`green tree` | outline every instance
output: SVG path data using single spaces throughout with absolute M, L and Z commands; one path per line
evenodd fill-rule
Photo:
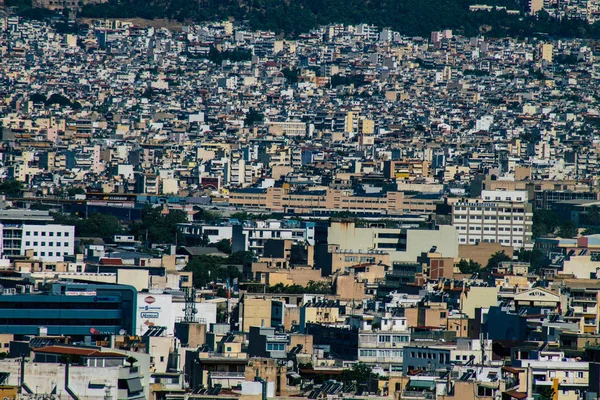
M 264 115 L 260 113 L 253 108 L 250 108 L 249 112 L 246 115 L 245 121 L 244 125 L 250 127 L 263 122 L 264 118 Z
M 213 245 L 220 251 L 227 254 L 231 254 L 232 252 L 231 243 L 230 239 L 223 239 Z
M 86 218 L 81 218 L 71 215 L 56 213 L 52 215 L 57 223 L 75 226 L 75 233 L 77 237 L 98 237 L 105 238 L 113 236 L 123 231 L 120 221 L 114 216 L 106 214 L 95 213 L 91 214 Z
M 533 219 L 533 234 L 534 238 L 535 238 L 549 234 L 553 234 L 560 225 L 560 219 L 554 211 L 550 210 L 538 210 L 534 212 Z
M 298 82 L 299 70 L 297 69 L 285 68 L 281 71 L 284 76 L 289 84 L 293 84 Z
M 46 96 L 40 93 L 32 93 L 29 98 L 33 103 L 45 103 L 47 99 Z
M 171 244 L 183 242 L 183 237 L 177 228 L 177 224 L 187 222 L 187 214 L 181 210 L 169 210 L 168 214 L 163 214 L 162 208 L 155 208 L 147 205 L 142 211 L 142 216 L 141 221 L 132 224 L 130 230 L 139 240 L 147 240 L 151 243 L 166 243 Z
M 331 293 L 332 289 L 331 284 L 327 281 L 311 281 L 313 280 L 309 281 L 306 287 L 306 293 L 313 294 L 327 294 Z
M 86 194 L 86 190 L 80 187 L 72 187 L 67 190 L 67 193 L 69 197 L 72 197 L 78 194 Z
M 592 206 L 587 207 L 584 214 L 584 221 L 586 225 L 592 225 L 596 226 L 600 225 L 600 207 L 596 205 L 592 205 Z
M 554 394 L 555 392 L 553 388 L 549 386 L 542 386 L 538 388 L 539 400 L 551 400 L 554 398 Z
M 572 221 L 568 221 L 563 224 L 560 227 L 557 233 L 558 236 L 564 238 L 575 238 L 578 234 L 578 230 L 574 223 Z
M 538 248 L 531 250 L 527 250 L 523 249 L 518 252 L 518 260 L 522 262 L 526 262 L 530 263 L 532 270 L 538 270 L 546 265 L 549 261 L 545 257 L 542 251 Z
M 185 268 L 186 271 L 191 271 L 193 274 L 193 282 L 194 286 L 200 288 L 205 287 L 209 283 L 217 281 L 224 281 L 228 279 L 233 282 L 233 279 L 241 279 L 242 275 L 239 270 L 239 269 L 229 264 L 229 258 L 225 258 L 216 256 L 204 256 L 195 257 L 189 261 Z
M 503 250 L 495 253 L 490 257 L 486 266 L 486 269 L 491 271 L 492 270 L 498 267 L 500 263 L 506 261 L 510 261 L 511 259 Z
M 5 195 L 8 197 L 21 197 L 23 189 L 23 183 L 19 181 L 9 179 L 4 181 L 0 183 L 0 193 Z
M 349 369 L 343 370 L 342 375 L 342 379 L 344 383 L 350 383 L 355 382 L 359 384 L 365 383 L 369 383 L 370 379 L 375 377 L 372 367 L 362 362 L 358 362 Z
M 461 273 L 466 274 L 472 274 L 481 270 L 481 265 L 478 263 L 471 260 L 468 261 L 464 259 L 461 259 L 458 264 L 457 264 Z
M 195 213 L 193 217 L 194 221 L 200 221 L 205 222 L 209 224 L 211 224 L 222 218 L 222 214 L 218 212 L 214 211 L 208 210 L 201 208 Z
M 238 221 L 242 221 L 250 219 L 250 218 L 249 214 L 245 211 L 243 211 L 239 212 L 231 213 L 230 218 L 240 220 Z

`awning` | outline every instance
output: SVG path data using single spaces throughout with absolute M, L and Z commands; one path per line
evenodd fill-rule
M 127 379 L 127 384 L 129 392 L 132 393 L 143 391 L 143 389 L 140 378 L 135 378 L 131 379 Z
M 432 389 L 436 386 L 434 381 L 422 380 L 412 380 L 412 378 L 409 382 L 408 387 L 422 389 Z

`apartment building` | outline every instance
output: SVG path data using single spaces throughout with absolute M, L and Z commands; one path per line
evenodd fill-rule
M 516 191 L 512 192 L 488 191 L 482 191 L 482 200 L 476 199 L 460 200 L 452 205 L 452 225 L 457 229 L 459 237 L 459 244 L 476 244 L 480 242 L 498 243 L 518 249 L 522 248 L 529 249 L 533 248 L 532 237 L 533 213 L 531 205 L 527 203 L 526 192 Z
M 233 235 L 233 225 L 206 225 L 195 223 L 181 223 L 177 225 L 180 232 L 188 239 L 197 240 L 208 239 L 208 243 L 216 243 L 224 239 L 231 239 Z
M 237 225 L 233 226 L 232 235 L 232 249 L 235 251 L 251 251 L 261 257 L 264 253 L 264 248 L 267 241 L 271 239 L 284 240 L 291 240 L 295 242 L 306 242 L 311 245 L 314 245 L 315 235 L 315 224 L 310 222 L 300 222 L 293 220 L 267 220 L 265 221 L 249 221 L 242 225 Z
M 47 211 L 1 210 L 0 215 L 0 232 L 2 239 L 0 246 L 0 253 L 5 257 L 24 256 L 28 250 L 33 251 L 33 258 L 43 261 L 63 261 L 65 256 L 74 256 L 75 230 L 73 226 L 54 224 L 53 219 Z
M 420 160 L 399 160 L 395 161 L 391 160 L 384 162 L 383 172 L 385 178 L 389 179 L 408 180 L 416 178 L 421 178 L 430 176 L 431 171 L 429 162 Z
M 349 322 L 351 327 L 358 329 L 358 361 L 370 364 L 375 364 L 388 369 L 392 372 L 398 372 L 402 371 L 403 347 L 410 343 L 411 337 L 406 318 L 387 313 L 380 318 L 374 319 L 374 317 L 369 315 L 363 315 L 351 316 Z M 375 321 L 379 325 L 376 329 L 373 325 Z
M 346 210 L 353 212 L 377 212 L 382 214 L 423 213 L 435 213 L 436 204 L 442 202 L 438 196 L 406 195 L 402 192 L 388 192 L 384 194 L 362 195 L 355 195 L 349 191 L 328 189 L 319 191 L 293 192 L 283 188 L 250 188 L 231 192 L 229 196 L 229 205 L 247 209 L 257 209 L 275 211 L 284 211 L 296 214 Z
M 328 230 L 328 245 L 339 245 L 339 252 L 350 248 L 354 253 L 358 252 L 369 253 L 375 250 L 389 253 L 389 262 L 414 262 L 424 253 L 428 252 L 435 247 L 437 252 L 446 257 L 458 257 L 458 238 L 456 229 L 452 226 L 439 226 L 432 230 L 426 229 L 408 229 L 397 227 L 361 226 L 352 221 L 332 221 Z

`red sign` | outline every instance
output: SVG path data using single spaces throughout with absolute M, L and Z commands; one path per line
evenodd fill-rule
M 157 300 L 152 296 L 147 296 L 144 300 L 147 304 L 151 304 L 155 302 Z

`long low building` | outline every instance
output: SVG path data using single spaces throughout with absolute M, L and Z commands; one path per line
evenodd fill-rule
M 310 212 L 314 210 L 339 210 L 356 211 L 377 210 L 387 214 L 418 213 L 434 213 L 437 204 L 442 202 L 440 195 L 407 195 L 403 192 L 388 192 L 384 194 L 370 194 L 356 195 L 349 191 L 329 189 L 316 191 L 292 192 L 284 188 L 249 188 L 236 191 L 232 191 L 229 195 L 229 205 L 246 209 L 256 209 L 274 211 L 283 211 L 296 214 Z
M 38 292 L 31 287 L 25 288 L 21 291 L 5 287 L 0 295 L 0 333 L 19 335 L 35 335 L 42 334 L 80 337 L 98 335 L 112 335 L 126 333 L 134 333 L 136 329 L 136 314 L 137 292 L 135 287 L 123 285 L 68 283 L 53 283 L 48 291 Z

